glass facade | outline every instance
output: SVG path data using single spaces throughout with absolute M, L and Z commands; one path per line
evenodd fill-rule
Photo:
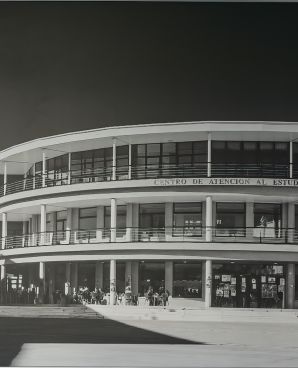
M 180 176 L 184 177 L 198 175 L 206 176 L 207 170 L 207 141 L 199 141 L 201 142 L 158 143 L 134 145 L 132 147 L 132 178 L 173 177 Z
M 202 236 L 202 205 L 200 202 L 190 203 L 174 203 L 173 208 L 173 236 Z
M 95 230 L 97 227 L 97 211 L 96 207 L 92 207 L 90 208 L 80 208 L 79 211 L 79 229 L 82 230 Z
M 246 236 L 246 207 L 245 203 L 232 203 L 216 202 L 216 236 Z
M 232 262 L 228 263 L 213 263 L 212 296 L 212 306 L 219 307 L 261 308 L 285 308 L 286 276 L 286 267 L 282 264 L 267 264 L 239 263 Z
M 149 288 L 153 288 L 153 292 L 158 292 L 160 288 L 165 286 L 164 282 L 165 280 L 165 266 L 164 262 L 145 262 L 141 261 L 139 264 L 139 292 L 142 297 L 148 292 Z
M 280 238 L 282 235 L 282 211 L 281 204 L 259 203 L 254 203 L 254 237 L 271 238 Z
M 214 176 L 256 177 L 288 177 L 289 173 L 289 142 L 275 142 L 237 141 L 212 141 L 212 172 Z
M 165 232 L 165 203 L 154 203 L 150 204 L 139 204 L 139 241 L 160 240 L 164 240 Z
M 173 262 L 173 297 L 194 298 L 202 298 L 202 262 L 194 262 L 182 261 L 180 262 Z

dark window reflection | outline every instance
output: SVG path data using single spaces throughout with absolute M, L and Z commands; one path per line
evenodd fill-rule
M 202 262 L 186 262 L 188 263 L 180 262 L 174 262 L 173 268 L 174 266 L 173 285 L 173 297 L 196 298 L 202 298 Z

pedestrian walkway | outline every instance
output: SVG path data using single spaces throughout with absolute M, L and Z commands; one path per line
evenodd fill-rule
M 96 305 L 91 304 L 88 307 L 96 312 L 106 318 L 117 320 L 154 320 L 177 321 L 207 321 L 222 322 L 227 321 L 242 322 L 294 323 L 298 323 L 298 309 L 262 309 L 220 308 L 198 309 L 176 309 L 168 307 L 165 308 L 159 307 L 108 306 Z
M 98 312 L 85 306 L 79 305 L 64 306 L 52 305 L 37 305 L 35 306 L 0 306 L 0 317 L 12 317 L 35 318 L 73 318 L 94 319 L 103 318 Z

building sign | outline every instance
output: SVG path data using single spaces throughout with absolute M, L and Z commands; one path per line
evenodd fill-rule
M 157 186 L 219 186 L 258 186 L 281 187 L 298 187 L 298 179 L 277 179 L 243 178 L 172 178 L 166 179 L 160 178 L 162 179 L 154 179 L 154 185 Z

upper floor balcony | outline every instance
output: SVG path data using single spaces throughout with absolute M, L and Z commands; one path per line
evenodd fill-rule
M 194 226 L 172 226 L 174 227 L 152 228 L 104 228 L 89 230 L 76 230 L 54 231 L 40 232 L 28 234 L 8 236 L 2 237 L 2 249 L 8 249 L 47 246 L 86 244 L 133 243 L 159 243 L 163 242 L 178 243 L 227 243 L 254 244 L 298 244 L 298 233 L 297 229 L 291 228 L 281 228 L 277 229 L 262 227 L 250 227 L 226 228 Z M 246 249 L 241 247 L 240 249 Z

